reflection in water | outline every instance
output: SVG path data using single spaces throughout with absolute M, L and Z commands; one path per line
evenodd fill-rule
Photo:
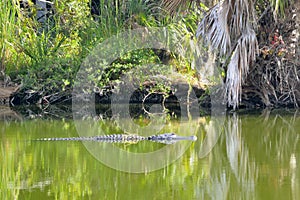
M 241 121 L 239 117 L 234 113 L 228 120 L 228 121 L 225 133 L 226 137 L 226 151 L 230 166 L 232 171 L 234 175 L 235 180 L 237 183 L 238 188 L 236 188 L 241 194 L 239 195 L 245 199 L 254 199 L 255 197 L 254 185 L 257 180 L 257 176 L 255 164 L 249 160 L 249 152 L 247 147 L 242 139 L 242 135 Z
M 74 137 L 78 136 L 73 122 L 66 120 L 36 120 L 16 122 L 10 121 L 0 121 L 0 157 L 1 161 L 0 170 L 1 175 L 0 186 L 1 193 L 0 199 L 37 199 L 41 197 L 53 199 L 192 199 L 300 199 L 300 172 L 299 168 L 300 148 L 299 142 L 300 124 L 299 112 L 287 113 L 277 113 L 266 111 L 257 115 L 239 115 L 235 113 L 226 116 L 226 121 L 204 117 L 183 122 L 186 135 L 193 135 L 189 131 L 196 130 L 198 141 L 191 146 L 178 161 L 160 170 L 144 174 L 133 174 L 120 172 L 107 167 L 92 157 L 80 142 L 30 142 L 31 139 L 46 137 Z M 150 151 L 165 146 L 162 144 L 143 143 L 139 144 L 119 147 L 131 151 Z M 106 133 L 119 131 L 113 120 L 100 120 L 99 124 Z M 169 122 L 166 128 L 176 130 L 176 122 Z M 105 152 L 106 156 L 110 156 L 110 152 Z
M 212 153 L 209 156 L 209 184 L 202 185 L 205 189 L 200 196 L 203 197 L 209 197 L 213 199 L 276 199 L 299 199 L 299 169 L 297 166 L 297 159 L 299 159 L 299 128 L 300 121 L 298 113 L 291 115 L 269 114 L 261 116 L 240 116 L 235 113 L 227 118 L 225 128 L 225 133 L 220 138 Z M 226 155 L 223 153 L 225 148 Z
M 224 123 L 224 117 L 213 117 L 208 121 L 205 120 L 205 122 L 203 125 L 205 133 L 205 138 L 201 144 L 201 146 L 199 149 L 198 154 L 198 158 L 200 159 L 206 157 L 212 150 L 215 146 L 218 141 L 220 136 L 223 131 Z

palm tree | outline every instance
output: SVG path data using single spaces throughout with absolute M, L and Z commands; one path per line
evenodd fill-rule
M 226 80 L 226 90 L 225 94 L 227 98 L 227 104 L 236 108 L 241 98 L 241 92 L 242 84 L 248 72 L 250 64 L 255 60 L 255 56 L 258 50 L 256 35 L 254 30 L 255 26 L 255 22 L 254 9 L 252 0 L 225 0 L 218 3 L 210 9 L 199 24 L 196 35 L 204 38 L 204 40 L 210 43 L 211 47 L 219 51 L 219 57 L 226 57 L 225 67 L 227 67 Z M 164 3 L 168 2 L 168 8 L 174 9 L 180 3 L 187 3 L 189 0 L 177 0 L 173 1 L 163 0 Z M 169 5 L 173 5 L 173 7 Z
M 242 85 L 244 82 L 251 65 L 255 60 L 258 52 L 258 45 L 255 31 L 256 25 L 256 18 L 253 0 L 223 0 L 214 5 L 205 15 L 199 24 L 196 35 L 203 38 L 207 42 L 208 42 L 213 49 L 218 51 L 220 57 L 225 59 L 223 66 L 226 70 L 226 79 L 225 86 L 226 88 L 225 97 L 229 106 L 231 106 L 235 109 L 241 100 L 242 89 Z M 177 9 L 179 5 L 191 3 L 194 0 L 162 0 L 163 5 L 172 12 Z M 276 11 L 280 11 L 287 1 L 288 0 L 270 0 L 269 2 L 274 5 Z M 266 1 L 262 1 L 263 4 Z
M 201 36 L 210 43 L 214 50 L 218 48 L 220 56 L 226 58 L 227 71 L 226 76 L 226 91 L 227 101 L 230 106 L 236 107 L 241 99 L 241 92 L 242 84 L 248 72 L 250 64 L 255 60 L 256 53 L 258 52 L 258 48 L 256 36 L 254 29 L 256 25 L 255 23 L 254 8 L 252 0 L 227 0 L 220 2 L 210 9 L 208 13 L 204 17 L 198 27 L 197 36 Z

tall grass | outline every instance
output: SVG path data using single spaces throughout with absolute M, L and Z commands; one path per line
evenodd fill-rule
M 9 50 L 13 48 L 13 42 L 16 36 L 16 32 L 19 26 L 19 22 L 17 17 L 16 16 L 20 11 L 18 5 L 19 1 L 15 0 L 3 0 L 0 5 L 0 62 L 1 68 L 0 68 L 2 72 L 5 72 L 5 68 L 8 61 L 8 58 L 11 57 L 12 52 Z

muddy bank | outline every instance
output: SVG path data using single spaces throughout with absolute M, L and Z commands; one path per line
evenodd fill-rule
M 21 118 L 23 118 L 21 114 L 13 110 L 11 107 L 7 106 L 0 105 L 0 121 L 18 121 L 23 119 Z
M 143 89 L 137 89 L 130 92 L 130 96 L 129 103 L 139 104 L 140 103 L 167 103 L 165 104 L 174 103 L 178 103 L 177 97 L 186 97 L 189 95 L 192 101 L 199 101 L 199 104 L 204 107 L 210 107 L 210 101 L 209 96 L 207 91 L 200 87 L 196 85 L 190 85 L 186 83 L 174 83 L 172 87 L 175 89 L 168 92 L 168 94 L 158 91 L 150 91 L 150 87 L 146 87 Z M 14 106 L 23 105 L 47 105 L 68 104 L 72 104 L 72 96 L 74 94 L 71 88 L 67 89 L 63 91 L 36 91 L 29 89 L 21 88 L 9 96 L 10 104 Z M 114 102 L 122 104 L 123 103 L 128 103 L 128 100 L 124 100 L 122 96 L 115 87 L 107 87 L 95 92 L 94 91 L 95 99 L 95 104 L 110 104 L 113 97 L 114 98 Z M 76 94 L 77 98 L 84 98 L 84 95 Z M 188 94 L 192 93 L 193 95 Z
M 115 92 L 114 88 L 107 88 L 100 92 L 95 92 L 95 105 L 96 117 L 104 119 L 109 118 L 113 118 L 112 103 L 117 106 L 123 107 L 122 109 L 117 109 L 121 112 L 125 105 L 126 106 L 130 106 L 128 108 L 131 118 L 148 117 L 154 104 L 158 105 L 159 111 L 157 112 L 167 112 L 170 117 L 180 118 L 184 111 L 182 109 L 187 106 L 185 99 L 188 98 L 190 102 L 199 107 L 201 114 L 205 115 L 209 114 L 210 99 L 205 90 L 195 86 L 191 87 L 187 84 L 180 83 L 176 85 L 177 91 L 170 91 L 170 95 L 166 96 L 162 93 L 158 92 L 151 92 L 147 89 L 142 90 L 137 88 L 130 96 L 129 101 L 124 101 L 121 95 Z M 24 92 L 25 90 L 21 89 L 11 97 L 12 109 L 27 119 L 40 118 L 73 119 L 72 110 L 72 90 L 69 90 L 59 93 L 63 98 L 57 98 L 59 94 L 51 96 L 49 95 L 43 97 L 41 93 L 30 91 Z M 76 96 L 76 101 L 83 102 L 84 95 Z M 56 99 L 56 101 L 51 101 L 51 99 Z
M 1 80 L 0 81 L 0 105 L 9 105 L 10 103 L 11 97 L 12 99 L 14 94 L 20 87 L 20 85 L 15 84 L 11 82 L 5 82 Z
M 22 88 L 16 91 L 7 93 L 5 97 L 0 96 L 0 102 L 13 107 L 16 106 L 27 106 L 34 105 L 40 107 L 45 107 L 51 105 L 72 105 L 72 90 L 70 89 L 64 91 L 58 92 L 51 94 L 44 95 L 43 92 L 39 92 Z M 116 100 L 116 97 L 118 97 L 118 93 L 114 93 L 114 89 L 110 88 L 106 88 L 100 92 L 95 92 L 95 105 L 102 104 L 111 104 L 112 97 L 114 99 L 114 103 L 118 102 L 121 104 L 127 103 L 134 104 L 140 104 L 144 103 L 149 104 L 162 104 L 168 105 L 180 103 L 178 97 L 182 97 L 188 95 L 183 92 L 181 94 L 177 93 L 170 93 L 169 97 L 164 97 L 164 94 L 158 92 L 150 94 L 147 89 L 142 90 L 138 89 L 131 94 L 129 102 L 124 102 L 122 98 Z M 272 108 L 283 108 L 288 107 L 291 108 L 297 106 L 291 101 L 279 104 L 266 105 L 265 100 L 259 92 L 254 89 L 249 87 L 245 87 L 245 91 L 242 96 L 242 100 L 239 106 L 239 109 L 257 109 L 269 107 Z M 205 110 L 210 109 L 211 105 L 211 101 L 210 97 L 209 92 L 199 87 L 193 86 L 192 89 L 195 95 L 192 101 L 197 101 L 200 108 Z M 187 88 L 185 89 L 181 89 L 181 91 L 189 91 L 189 85 L 181 84 L 180 88 Z M 296 97 L 298 102 L 300 102 L 300 93 L 298 92 Z M 300 84 L 296 87 L 300 89 Z M 5 90 L 0 88 L 0 92 Z

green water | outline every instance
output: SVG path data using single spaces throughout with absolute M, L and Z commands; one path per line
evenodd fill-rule
M 186 129 L 186 134 L 197 134 L 198 140 L 190 145 L 183 155 L 175 162 L 161 169 L 151 172 L 137 173 L 129 173 L 116 170 L 106 166 L 92 155 L 82 142 L 33 142 L 32 139 L 47 137 L 74 137 L 79 135 L 72 120 L 31 119 L 4 120 L 0 121 L 0 143 L 1 151 L 0 158 L 1 162 L 0 169 L 1 176 L 0 187 L 1 192 L 0 199 L 158 199 L 300 199 L 300 146 L 299 142 L 300 134 L 300 113 L 292 111 L 283 114 L 264 112 L 253 114 L 231 114 L 225 117 L 221 129 L 213 129 L 221 124 L 213 123 L 211 117 L 202 117 L 181 122 L 185 124 L 180 130 Z M 166 145 L 153 143 L 125 144 L 104 144 L 113 145 L 126 151 L 144 152 L 158 150 Z M 108 132 L 120 132 L 113 120 L 98 120 L 97 123 Z M 205 157 L 203 157 L 203 147 L 207 138 L 213 138 L 208 142 L 215 144 Z M 174 120 L 166 122 L 166 130 L 177 131 L 178 122 Z M 141 125 L 150 123 L 142 119 L 137 123 Z M 189 127 L 194 127 L 193 132 L 189 132 Z M 111 152 L 103 152 L 109 157 Z M 217 134 L 210 130 L 218 130 Z M 209 134 L 216 134 L 213 137 Z

